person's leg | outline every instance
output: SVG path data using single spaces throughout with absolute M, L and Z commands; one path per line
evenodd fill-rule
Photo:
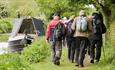
M 75 57 L 76 62 L 76 66 L 79 66 L 78 62 L 80 49 L 80 38 L 78 36 L 75 40 L 74 44 L 75 48 L 75 53 L 76 51 L 75 55 L 76 53 L 76 59 Z M 73 48 L 73 50 L 74 50 L 74 49 Z
M 80 50 L 79 57 L 78 61 L 79 59 L 79 64 L 82 68 L 84 66 L 83 63 L 85 56 L 85 54 L 88 43 L 87 40 L 88 42 L 88 38 L 82 37 L 81 37 Z
M 56 51 L 55 60 L 57 65 L 61 64 L 60 63 L 60 59 L 62 54 L 62 41 L 57 41 L 56 44 Z
M 94 63 L 95 53 L 95 40 L 90 40 L 90 60 L 91 58 L 90 63 Z
M 68 37 L 66 40 L 67 40 L 67 44 L 68 52 L 68 60 L 71 60 L 71 41 Z
M 89 38 L 88 41 L 87 50 L 89 57 L 90 55 L 90 43 L 91 45 Z
M 55 45 L 54 42 L 51 41 L 50 43 L 51 45 L 51 50 L 52 60 L 54 63 L 56 53 L 55 49 Z
M 75 45 L 76 41 L 73 39 L 72 38 L 71 45 L 71 59 L 73 64 L 74 60 L 75 50 L 76 45 L 75 47 L 76 43 Z
M 102 40 L 98 40 L 96 44 L 96 61 L 99 62 L 101 56 L 101 52 Z

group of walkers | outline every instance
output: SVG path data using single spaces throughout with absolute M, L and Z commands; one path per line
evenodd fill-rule
M 100 61 L 101 52 L 102 42 L 103 44 L 102 39 L 102 33 L 103 35 L 106 31 L 106 28 L 103 22 L 103 18 L 101 14 L 101 13 L 94 12 L 91 16 L 87 16 L 84 10 L 81 10 L 79 14 L 80 15 L 76 17 L 73 15 L 67 20 L 65 17 L 62 19 L 59 18 L 59 16 L 55 15 L 52 20 L 48 23 L 46 34 L 46 38 L 47 42 L 50 42 L 52 54 L 52 60 L 55 65 L 60 65 L 60 60 L 62 53 L 62 48 L 63 44 L 67 43 L 68 53 L 68 60 L 73 63 L 75 62 L 77 64 L 74 66 L 84 67 L 83 61 L 84 62 L 85 55 L 88 51 L 88 53 L 90 57 L 90 63 L 94 63 L 95 58 L 97 63 L 98 62 Z M 96 50 L 95 49 L 96 47 Z M 95 53 L 96 52 L 96 55 Z

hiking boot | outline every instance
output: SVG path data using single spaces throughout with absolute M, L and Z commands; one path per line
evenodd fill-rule
M 78 64 L 75 65 L 76 67 L 80 65 Z
M 78 62 L 75 66 L 79 66 Z
M 59 60 L 55 60 L 54 63 L 56 65 L 60 65 L 60 61 Z
M 60 65 L 60 62 L 54 62 L 55 65 Z
M 60 65 L 60 64 L 59 60 L 56 64 L 56 65 Z
M 90 63 L 94 63 L 94 60 L 91 60 Z

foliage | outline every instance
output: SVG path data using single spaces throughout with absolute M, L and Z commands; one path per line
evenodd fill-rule
M 65 11 L 67 6 L 68 1 L 66 0 L 60 1 L 62 0 L 35 0 L 38 4 L 39 9 L 40 7 L 41 12 L 42 12 L 48 17 L 46 18 L 50 18 L 47 16 L 53 16 L 52 13 L 53 15 L 56 11 L 56 14 L 60 14 L 61 11 L 62 13 L 62 11 L 65 7 Z
M 11 32 L 12 26 L 11 19 L 9 18 L 3 18 L 5 19 L 0 19 L 0 33 L 7 33 Z
M 12 54 L 11 53 L 9 54 L 0 55 L 0 70 L 25 70 L 23 69 L 29 70 L 30 68 L 28 62 L 24 61 L 22 57 L 20 57 L 20 55 L 16 53 Z
M 23 16 L 31 16 L 32 14 L 32 9 L 30 7 L 26 6 L 20 6 L 18 10 L 20 15 Z
M 4 18 L 9 16 L 10 15 L 9 10 L 6 4 L 2 2 L 0 2 L 0 18 Z
M 84 5 L 80 3 L 75 2 L 77 3 L 73 2 L 69 1 L 71 0 L 35 0 L 37 3 L 40 11 L 45 14 L 48 19 L 52 19 L 52 16 L 56 14 L 63 17 L 63 16 L 70 17 L 72 15 L 78 15 L 79 10 L 81 9 L 85 9 L 85 5 Z
M 24 48 L 24 51 L 22 51 L 22 57 L 31 64 L 32 63 L 36 63 L 40 61 L 42 61 L 49 56 L 49 49 L 45 43 L 44 44 L 44 39 L 43 42 L 41 38 L 40 40 L 36 41 L 31 45 L 27 46 L 29 47 Z
M 104 17 L 106 25 L 109 27 L 108 21 L 106 21 L 106 20 L 110 19 L 105 17 L 107 16 L 108 17 L 112 14 L 114 14 L 114 10 L 113 10 L 115 6 L 115 4 L 114 0 L 69 0 L 71 4 L 79 3 L 82 4 L 87 5 L 91 4 L 94 5 L 94 6 L 97 10 L 98 11 L 102 13 L 105 18 Z
M 26 0 L 17 0 L 19 1 L 15 0 L 0 0 L 1 3 L 5 4 L 5 6 L 8 10 L 9 15 L 10 13 L 9 17 L 17 17 L 17 12 L 20 12 L 21 16 L 37 16 L 38 14 L 38 9 L 36 4 L 34 0 L 28 0 L 30 1 Z

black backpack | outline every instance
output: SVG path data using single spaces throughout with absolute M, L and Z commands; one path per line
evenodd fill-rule
M 92 23 L 93 29 L 93 33 L 96 34 L 102 34 L 106 32 L 106 28 L 103 22 L 103 20 L 101 20 L 99 14 L 98 13 L 94 13 L 92 14 L 93 18 L 93 25 Z
M 62 38 L 65 34 L 65 29 L 63 23 L 59 22 L 58 23 L 55 27 L 54 30 L 54 38 L 57 40 L 61 40 Z

